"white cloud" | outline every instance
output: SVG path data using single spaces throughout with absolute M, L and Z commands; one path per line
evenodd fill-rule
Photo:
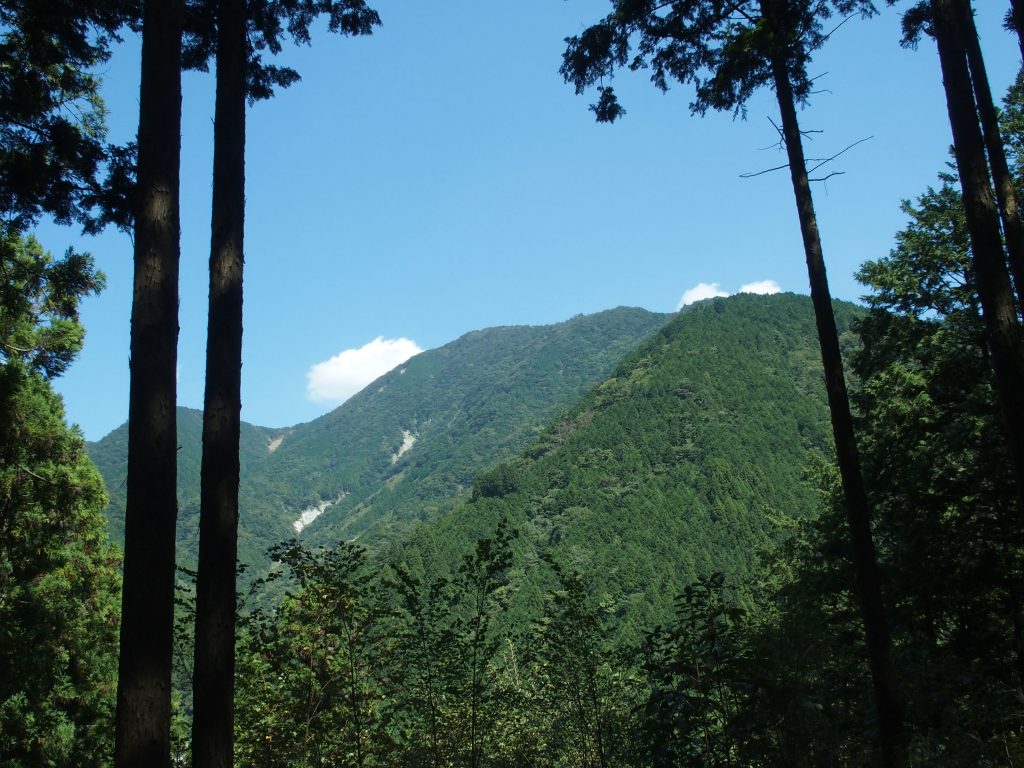
M 743 285 L 739 288 L 739 293 L 766 294 L 776 294 L 781 292 L 781 288 L 777 282 L 769 279 L 754 282 Z
M 312 365 L 307 372 L 307 397 L 314 402 L 343 402 L 380 376 L 423 351 L 414 341 L 405 338 L 391 339 L 377 338 L 359 348 L 347 349 L 325 361 Z
M 701 282 L 684 292 L 677 306 L 677 310 L 694 302 L 715 297 L 728 297 L 728 293 L 721 291 L 718 283 L 707 283 Z

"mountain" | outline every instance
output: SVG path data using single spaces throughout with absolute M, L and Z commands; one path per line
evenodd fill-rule
M 622 632 L 629 635 L 669 617 L 672 597 L 697 576 L 720 570 L 735 576 L 750 569 L 758 549 L 784 537 L 795 521 L 815 513 L 817 491 L 803 480 L 812 456 L 831 452 L 830 424 L 812 306 L 808 297 L 787 294 L 770 296 L 742 295 L 698 303 L 680 313 L 648 343 L 627 356 L 608 379 L 593 388 L 568 414 L 556 420 L 517 457 L 478 476 L 470 500 L 431 525 L 417 529 L 399 557 L 430 575 L 451 573 L 476 539 L 492 535 L 502 517 L 518 531 L 513 596 L 506 617 L 513 625 L 526 626 L 541 613 L 545 593 L 552 588 L 550 569 L 537 566 L 546 557 L 570 571 L 579 571 L 620 617 Z M 860 310 L 852 304 L 834 303 L 840 331 L 847 331 Z
M 334 411 L 314 421 L 279 430 L 242 424 L 239 551 L 242 562 L 261 563 L 267 546 L 296 534 L 295 521 L 306 521 L 299 535 L 313 544 L 356 538 L 367 541 L 402 531 L 412 522 L 432 520 L 467 496 L 474 475 L 521 452 L 552 421 L 610 373 L 620 359 L 661 328 L 670 316 L 633 308 L 620 308 L 547 326 L 494 328 L 471 332 L 445 346 L 422 353 L 377 380 Z M 185 562 L 194 560 L 198 517 L 201 413 L 179 408 L 179 545 Z M 111 530 L 118 539 L 123 535 L 124 493 L 127 429 L 124 425 L 88 449 L 103 474 L 111 496 Z
M 193 561 L 197 548 L 201 458 L 202 412 L 196 409 L 177 407 L 178 459 L 177 473 L 179 505 L 178 540 L 192 556 L 186 560 Z M 127 463 L 128 428 L 126 422 L 99 441 L 87 444 L 88 453 L 103 475 L 110 501 L 106 512 L 111 535 L 118 544 L 123 543 Z M 240 458 L 241 472 L 244 477 L 257 473 L 269 454 L 268 447 L 287 430 L 260 427 L 242 422 L 240 438 Z M 243 522 L 240 526 L 240 549 L 262 551 L 267 546 L 251 534 Z M 245 493 L 249 488 L 240 489 L 240 502 L 244 508 L 259 501 Z

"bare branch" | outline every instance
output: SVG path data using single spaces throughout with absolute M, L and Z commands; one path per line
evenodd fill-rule
M 818 178 L 813 178 L 809 177 L 808 180 L 810 182 L 824 182 L 833 177 L 834 176 L 843 175 L 846 173 L 843 171 L 833 171 L 824 177 Z
M 868 136 L 850 144 L 839 152 L 829 157 L 822 160 L 808 170 L 808 174 L 812 173 L 826 164 L 837 158 L 856 146 L 873 138 L 873 136 Z
M 757 172 L 751 172 L 740 174 L 740 178 L 752 178 L 780 170 L 789 168 L 789 163 Z
M 832 35 L 848 22 L 853 19 L 856 14 L 851 14 L 845 18 L 831 30 L 823 36 L 822 40 L 822 44 L 826 41 L 830 39 Z

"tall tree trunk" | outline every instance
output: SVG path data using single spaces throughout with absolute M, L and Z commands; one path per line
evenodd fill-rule
M 176 361 L 178 329 L 178 277 L 180 250 L 179 185 L 181 98 L 180 70 L 182 4 L 180 0 L 147 0 L 144 6 L 137 185 L 135 193 L 134 286 L 131 320 L 131 366 L 124 558 L 118 689 L 115 731 L 115 767 L 120 768 L 164 768 L 170 766 L 170 738 L 176 519 Z
M 1023 61 L 1024 59 L 1024 0 L 1010 0 L 1011 7 L 1007 17 L 1007 24 L 1017 35 Z
M 193 765 L 197 768 L 230 768 L 233 760 L 233 702 L 239 466 L 241 352 L 242 344 L 245 119 L 247 46 L 245 0 L 219 0 L 218 21 L 211 253 L 206 379 L 202 445 L 200 535 L 197 584 L 194 671 Z
M 959 0 L 963 31 L 970 74 L 995 188 L 996 197 L 1005 236 L 1011 272 L 1016 288 L 1018 306 L 1024 309 L 1024 226 L 1021 221 L 1015 191 L 1000 132 L 998 114 L 993 100 L 972 10 L 970 0 Z
M 806 166 L 785 49 L 780 45 L 773 51 L 771 64 L 804 247 L 820 346 L 838 464 L 840 470 L 859 598 L 861 607 L 878 720 L 882 766 L 896 766 L 902 763 L 902 716 L 892 658 L 890 631 L 884 609 L 880 574 L 870 524 L 870 508 L 863 482 L 837 332 L 820 238 Z M 776 29 L 785 29 L 785 23 L 776 15 L 782 10 L 771 0 L 761 0 L 762 15 Z
M 995 376 L 1004 429 L 1016 481 L 1019 511 L 1024 519 L 1024 349 L 999 229 L 999 220 L 992 192 L 971 84 L 957 0 L 932 0 L 933 30 L 938 49 L 971 247 L 973 265 Z

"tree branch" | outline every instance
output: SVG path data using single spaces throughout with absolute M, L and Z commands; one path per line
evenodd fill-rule
M 808 170 L 808 174 L 812 173 L 826 164 L 837 158 L 854 147 L 873 138 L 873 136 L 868 136 L 850 144 L 839 152 L 829 157 L 822 160 Z
M 44 482 L 52 482 L 52 481 L 39 475 L 21 464 L 18 464 L 17 467 L 28 474 L 37 479 Z
M 843 175 L 846 173 L 842 171 L 835 171 L 830 173 L 824 177 L 819 178 L 815 178 L 809 177 L 807 182 L 822 182 L 826 181 L 834 176 Z
M 780 170 L 789 168 L 789 163 L 756 172 L 751 172 L 740 174 L 740 178 L 752 178 Z

